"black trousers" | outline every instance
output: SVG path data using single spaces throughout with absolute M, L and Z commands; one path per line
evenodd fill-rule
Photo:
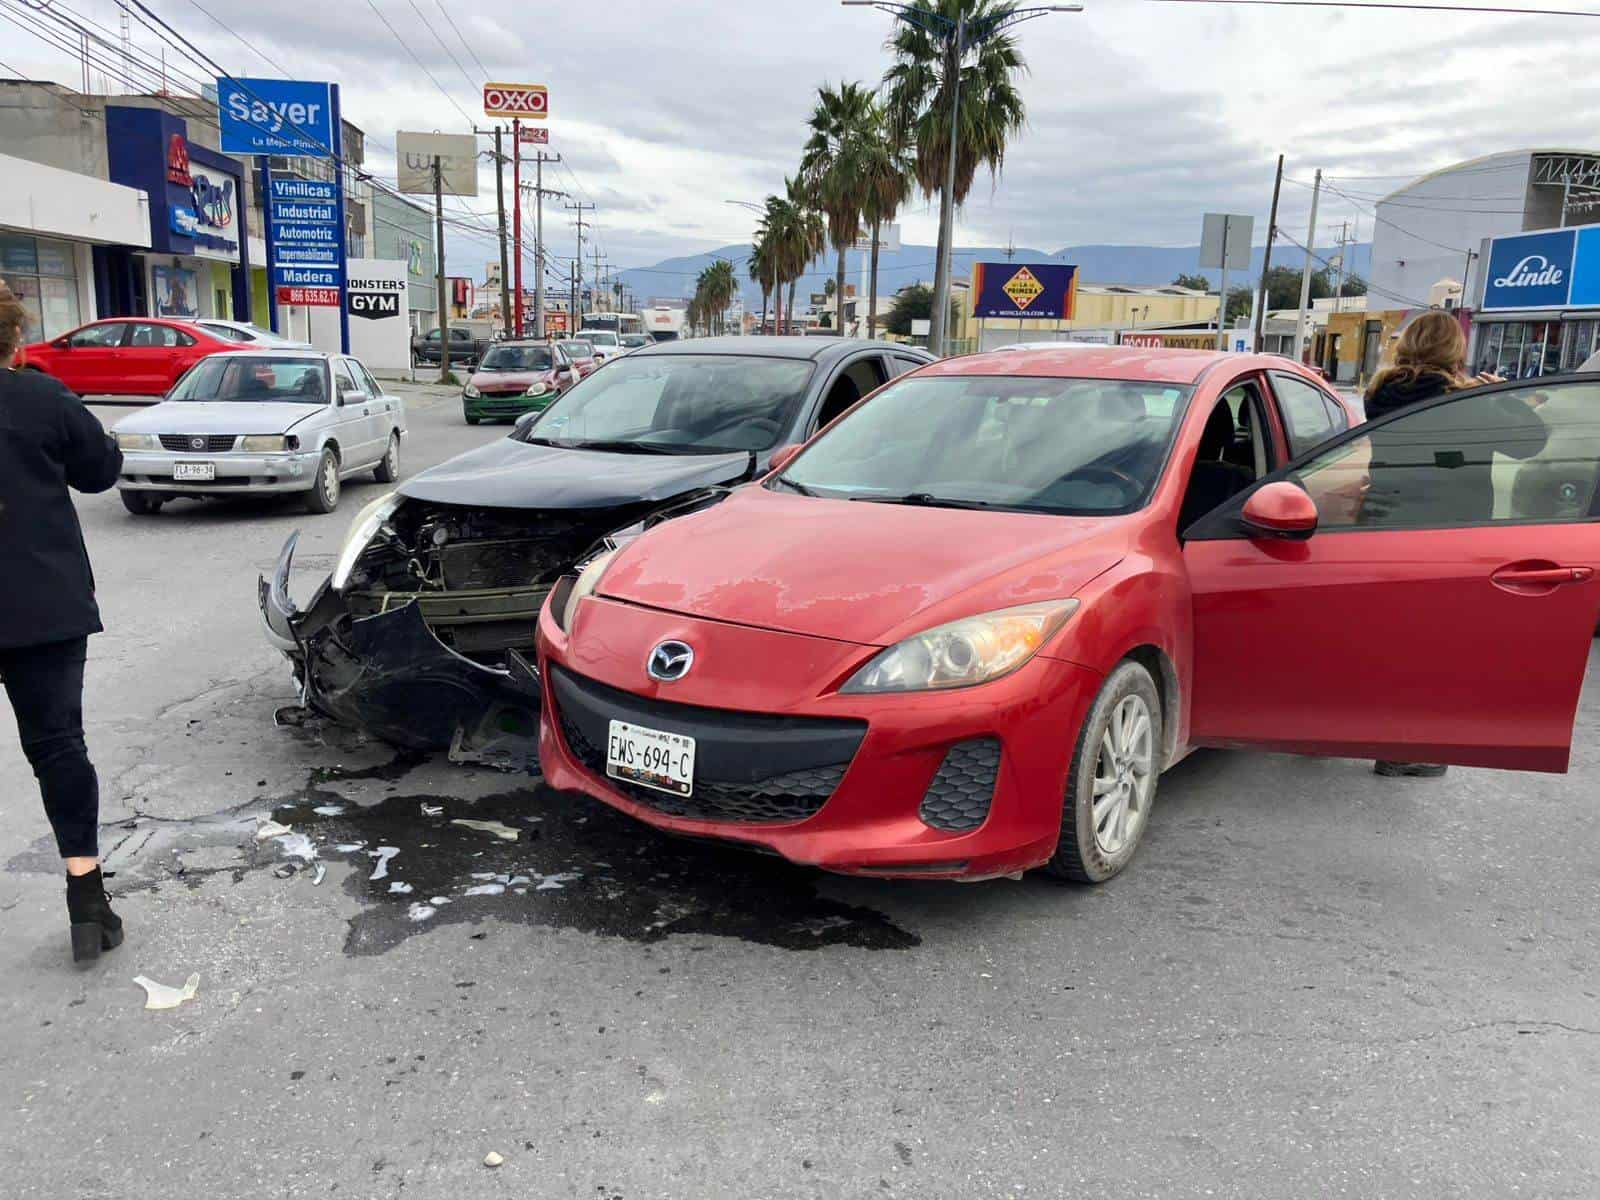
M 44 804 L 62 858 L 98 855 L 98 778 L 87 754 L 82 727 L 82 700 L 87 638 L 81 638 L 35 646 L 0 650 L 0 671 L 17 723 L 24 752 L 38 780 Z

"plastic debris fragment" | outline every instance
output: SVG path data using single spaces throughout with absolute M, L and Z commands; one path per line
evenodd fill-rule
M 183 1003 L 196 997 L 200 979 L 199 973 L 190 974 L 182 988 L 173 987 L 148 978 L 142 975 L 134 978 L 133 982 L 143 988 L 147 994 L 145 1010 L 163 1010 L 176 1008 Z
M 399 881 L 391 882 L 388 891 L 392 894 L 409 894 L 414 890 L 411 884 Z
M 344 843 L 338 844 L 333 847 L 336 852 L 341 853 L 353 853 L 365 849 L 365 842 L 357 842 L 353 843 Z
M 380 880 L 387 877 L 389 863 L 400 851 L 398 847 L 388 846 L 379 846 L 376 850 L 368 851 L 369 856 L 374 857 L 377 861 L 368 880 Z
M 450 903 L 449 897 L 435 896 L 429 898 L 429 903 L 435 906 L 441 906 Z
M 505 891 L 505 883 L 493 882 L 467 888 L 463 894 L 467 896 L 477 896 L 502 895 Z
M 326 816 L 337 816 L 342 814 L 345 810 L 344 805 L 332 804 L 315 806 L 312 811 L 317 815 Z
M 433 905 L 416 902 L 410 905 L 408 911 L 408 918 L 414 922 L 424 921 L 435 915 L 436 909 Z
M 291 827 L 269 819 L 263 822 L 256 831 L 255 840 L 262 841 L 292 833 Z
M 459 825 L 509 841 L 516 841 L 520 835 L 518 831 L 499 821 L 455 818 L 450 822 L 455 825 Z
M 318 885 L 323 882 L 326 872 L 325 865 L 319 861 L 313 865 L 313 876 L 312 881 L 313 885 Z
M 484 1166 L 491 1169 L 500 1167 L 505 1161 L 503 1156 L 497 1152 L 491 1151 L 485 1156 L 483 1163 Z
M 282 854 L 288 858 L 298 858 L 309 862 L 317 857 L 316 845 L 307 834 L 296 832 L 279 835 L 276 839 Z
M 430 804 L 426 802 L 422 802 L 420 806 L 421 815 L 430 817 L 442 815 L 443 811 L 443 804 Z

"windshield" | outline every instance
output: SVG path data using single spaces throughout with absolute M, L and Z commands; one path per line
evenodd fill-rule
M 594 330 L 596 331 L 586 331 L 582 340 L 586 341 L 593 345 L 609 347 L 619 347 L 618 335 L 614 332 Z
M 549 346 L 495 346 L 484 355 L 478 369 L 482 371 L 542 371 L 552 369 L 552 354 Z
M 1102 516 L 1131 511 L 1144 503 L 1159 476 L 1191 389 L 1165 384 L 1085 379 L 974 376 L 912 378 L 893 384 L 808 447 L 777 482 L 803 492 L 841 498 Z
M 168 398 L 177 401 L 276 402 L 319 404 L 327 403 L 325 364 L 320 359 L 277 357 L 253 354 L 247 358 L 214 356 L 203 360 L 183 377 Z
M 642 334 L 628 334 L 622 336 L 620 340 L 623 347 L 632 348 L 637 348 L 651 344 L 652 340 L 648 335 Z
M 724 355 L 666 355 L 647 357 L 622 356 L 569 391 L 517 436 L 524 441 L 572 447 L 599 445 L 608 450 L 632 450 L 642 453 L 708 453 L 768 450 L 789 432 L 804 401 L 813 366 L 811 361 Z
M 593 348 L 589 342 L 581 340 L 566 340 L 559 343 L 562 348 L 571 356 L 577 358 L 593 358 Z

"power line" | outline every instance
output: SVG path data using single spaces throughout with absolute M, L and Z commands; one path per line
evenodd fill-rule
M 187 0 L 190 5 L 262 60 L 287 78 L 290 74 L 287 69 L 268 56 L 228 25 L 195 0 Z
M 489 79 L 490 73 L 476 53 L 472 46 L 463 35 L 441 0 L 435 0 L 435 4 L 481 72 L 486 83 Z
M 384 25 L 409 56 L 430 80 L 436 88 L 455 108 L 469 126 L 473 126 L 473 120 L 442 85 L 383 14 L 373 0 L 367 0 L 368 6 Z
M 434 29 L 432 25 L 414 0 L 407 0 L 422 23 L 451 60 L 467 83 L 470 90 L 474 92 L 478 91 L 478 83 L 474 82 L 453 52 Z

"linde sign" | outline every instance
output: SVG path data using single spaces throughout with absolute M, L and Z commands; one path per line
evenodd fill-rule
M 1566 307 L 1569 303 L 1579 231 L 1567 229 L 1502 237 L 1492 242 L 1485 278 L 1483 310 L 1492 310 Z

